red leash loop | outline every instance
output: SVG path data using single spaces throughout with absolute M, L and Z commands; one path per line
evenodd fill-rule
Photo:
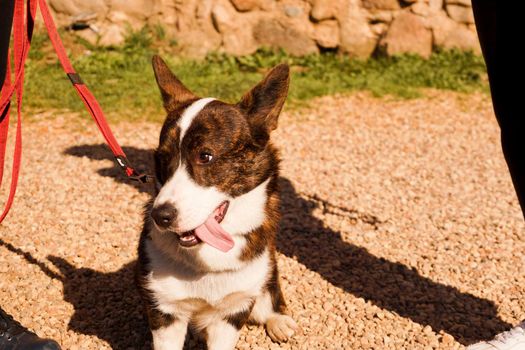
M 24 5 L 24 0 L 15 0 L 13 23 L 14 82 L 11 82 L 10 59 L 10 53 L 8 52 L 7 74 L 0 93 L 0 187 L 2 182 L 9 123 L 10 110 L 12 96 L 16 91 L 17 99 L 17 126 L 16 130 L 10 192 L 0 219 L 0 224 L 10 209 L 16 192 L 21 160 L 22 144 L 21 121 L 21 110 L 23 90 L 24 68 L 30 46 L 38 3 L 50 39 L 61 64 L 87 109 L 93 118 L 115 157 L 118 164 L 130 179 L 144 183 L 153 181 L 153 176 L 140 174 L 133 168 L 122 149 L 116 140 L 104 116 L 102 109 L 93 95 L 83 82 L 72 66 L 69 60 L 45 0 L 27 0 L 27 9 Z M 27 17 L 23 14 L 26 10 Z

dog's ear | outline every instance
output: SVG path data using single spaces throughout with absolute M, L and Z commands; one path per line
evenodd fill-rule
M 190 90 L 186 88 L 180 80 L 174 75 L 161 57 L 155 54 L 152 59 L 152 64 L 156 80 L 160 90 L 164 104 L 165 109 L 169 112 L 175 109 L 177 105 L 186 101 L 197 98 Z
M 238 105 L 241 110 L 247 115 L 252 131 L 253 136 L 257 144 L 264 146 L 268 140 L 270 132 L 276 129 L 279 115 L 281 111 L 287 96 L 289 84 L 289 68 L 287 64 L 279 64 L 273 68 L 270 72 L 268 72 L 264 79 L 244 95 Z

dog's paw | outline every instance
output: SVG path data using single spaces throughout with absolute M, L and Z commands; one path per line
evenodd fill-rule
M 275 316 L 270 317 L 266 323 L 266 327 L 268 334 L 273 341 L 280 342 L 284 342 L 291 338 L 298 329 L 296 322 L 289 316 L 280 314 L 276 314 Z

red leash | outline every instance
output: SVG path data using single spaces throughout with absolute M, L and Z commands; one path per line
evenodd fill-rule
M 115 157 L 118 164 L 129 178 L 143 183 L 151 182 L 153 177 L 139 173 L 132 167 L 125 154 L 116 140 L 104 116 L 102 109 L 93 95 L 83 82 L 72 66 L 68 58 L 45 0 L 27 0 L 27 7 L 23 6 L 25 0 L 15 0 L 13 27 L 14 75 L 14 81 L 11 83 L 10 65 L 9 58 L 6 77 L 0 95 L 0 186 L 2 182 L 12 96 L 16 91 L 17 99 L 17 123 L 10 192 L 3 212 L 0 217 L 0 223 L 2 222 L 11 207 L 16 191 L 20 166 L 22 146 L 21 121 L 21 109 L 23 89 L 24 67 L 29 50 L 36 16 L 37 5 L 40 5 L 40 9 L 48 34 L 62 66 L 102 134 Z M 23 16 L 26 11 L 27 17 Z

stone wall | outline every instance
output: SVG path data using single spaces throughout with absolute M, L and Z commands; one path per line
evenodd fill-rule
M 453 48 L 480 51 L 474 25 L 470 0 L 153 0 L 48 0 L 60 25 L 74 27 L 77 34 L 94 43 L 113 45 L 122 42 L 128 28 L 139 29 L 146 24 L 163 26 L 169 36 L 177 41 L 182 53 L 194 57 L 201 57 L 212 50 L 237 55 L 251 54 L 259 47 L 272 47 L 281 48 L 293 55 L 303 55 L 328 50 L 341 52 L 357 57 L 366 58 L 379 49 L 390 55 L 407 52 L 416 53 L 427 58 L 435 47 Z

